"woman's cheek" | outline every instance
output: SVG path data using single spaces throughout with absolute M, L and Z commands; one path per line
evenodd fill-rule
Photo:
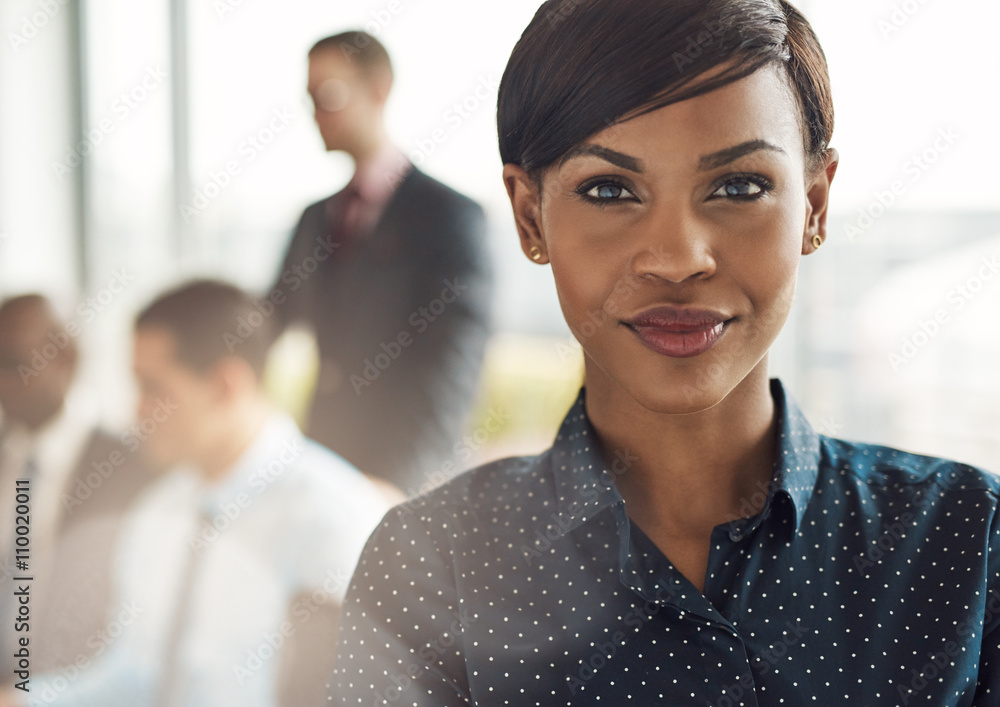
M 608 310 L 609 295 L 613 292 L 614 283 L 597 282 L 594 276 L 599 272 L 592 269 L 573 270 L 571 277 L 564 268 L 554 267 L 555 282 L 561 309 L 570 331 L 586 352 L 595 355 L 603 348 L 601 344 L 617 327 L 619 319 L 627 315 Z
M 557 293 L 564 316 L 569 326 L 576 331 L 582 322 L 593 318 L 588 316 L 588 312 L 600 312 L 600 299 L 593 280 L 580 275 L 586 271 L 572 265 L 554 259 L 552 266 Z

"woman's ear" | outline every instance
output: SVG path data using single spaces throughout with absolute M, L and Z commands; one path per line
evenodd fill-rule
M 825 153 L 821 163 L 817 168 L 806 187 L 807 203 L 806 221 L 802 244 L 802 254 L 807 255 L 814 252 L 818 249 L 814 242 L 817 236 L 824 242 L 827 236 L 827 218 L 831 185 L 839 165 L 839 154 L 835 148 L 828 148 Z
M 528 258 L 537 263 L 544 264 L 548 262 L 547 250 L 542 232 L 540 201 L 541 197 L 539 185 L 533 180 L 521 166 L 514 164 L 506 164 L 503 168 L 503 180 L 510 200 L 522 250 Z

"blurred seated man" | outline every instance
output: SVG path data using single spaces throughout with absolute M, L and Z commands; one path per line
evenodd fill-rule
M 136 319 L 134 366 L 140 389 L 139 417 L 156 422 L 146 428 L 149 448 L 161 462 L 177 466 L 146 490 L 130 515 L 118 551 L 118 610 L 108 618 L 122 625 L 106 651 L 85 670 L 65 681 L 58 674 L 31 675 L 29 704 L 107 707 L 206 707 L 322 704 L 333 660 L 340 601 L 364 543 L 387 509 L 387 503 L 368 479 L 334 453 L 303 437 L 291 417 L 272 408 L 259 385 L 272 335 L 272 324 L 242 291 L 221 283 L 201 280 L 172 291 L 149 306 Z
M 15 642 L 27 633 L 15 630 L 17 576 L 31 576 L 29 621 L 32 670 L 53 669 L 87 659 L 101 647 L 97 637 L 105 624 L 111 596 L 111 551 L 126 509 L 150 475 L 136 453 L 139 448 L 98 428 L 96 412 L 75 383 L 78 355 L 75 338 L 81 334 L 78 324 L 60 321 L 49 302 L 41 295 L 23 295 L 0 302 L 0 585 L 0 660 L 3 684 L 13 681 Z M 20 568 L 15 555 L 16 492 L 24 490 L 27 501 L 28 545 L 22 547 Z

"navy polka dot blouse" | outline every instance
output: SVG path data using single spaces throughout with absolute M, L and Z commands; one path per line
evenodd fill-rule
M 761 489 L 764 509 L 751 518 L 737 518 L 714 529 L 704 593 L 697 591 L 628 517 L 613 480 L 631 463 L 626 450 L 609 465 L 602 460 L 580 391 L 551 448 L 541 455 L 500 460 L 467 472 L 424 496 L 391 510 L 367 543 L 344 603 L 337 668 L 328 695 L 333 704 L 436 707 L 456 705 L 699 705 L 725 707 L 767 705 L 1000 705 L 1000 533 L 997 477 L 965 464 L 817 435 L 777 379 L 770 380 L 778 416 L 779 454 L 771 482 Z

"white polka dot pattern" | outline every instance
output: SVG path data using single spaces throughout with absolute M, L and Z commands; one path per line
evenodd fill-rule
M 708 705 L 721 707 L 802 704 L 977 706 L 1000 705 L 1000 526 L 997 519 L 998 478 L 982 470 L 949 461 L 817 435 L 776 378 L 770 385 L 778 412 L 779 454 L 761 513 L 714 529 L 704 593 L 698 592 L 629 518 L 612 480 L 620 470 L 605 467 L 585 412 L 582 388 L 551 449 L 539 456 L 504 459 L 472 470 L 418 500 L 393 509 L 371 537 L 354 576 L 343 611 L 338 666 L 330 686 L 330 703 L 411 707 L 454 705 Z

